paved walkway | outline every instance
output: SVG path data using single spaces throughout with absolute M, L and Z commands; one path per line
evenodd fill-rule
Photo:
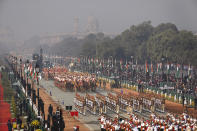
M 49 87 L 47 86 L 49 85 L 45 85 L 44 88 L 40 88 L 40 96 L 44 102 L 45 103 L 44 107 L 45 105 L 45 116 L 46 114 L 45 118 L 48 114 L 48 108 L 50 103 L 53 107 L 54 111 L 56 110 L 57 106 L 59 106 L 58 100 L 55 96 L 55 95 L 60 97 L 61 96 L 66 99 L 66 97 L 70 97 L 69 96 L 63 95 L 61 90 L 60 92 L 59 89 L 56 95 L 54 92 L 56 91 L 53 91 L 54 95 L 52 97 L 50 96 L 48 90 L 46 89 L 51 88 L 49 89 L 54 90 L 53 88 Z M 79 126 L 81 131 L 89 131 L 90 129 L 82 123 L 76 119 L 75 119 L 72 117 L 70 115 L 67 111 L 63 110 L 63 115 L 65 123 L 65 127 L 66 126 L 64 131 L 73 131 L 73 127 L 77 125 Z

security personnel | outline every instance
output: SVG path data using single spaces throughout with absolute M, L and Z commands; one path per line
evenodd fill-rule
M 38 98 L 38 115 L 40 115 L 41 106 L 41 102 L 39 96 Z
M 58 124 L 57 117 L 55 113 L 53 113 L 52 118 L 52 122 L 54 131 L 55 131 L 59 130 L 56 128 L 58 128 Z
M 65 123 L 62 116 L 60 119 L 60 125 L 59 123 L 60 128 L 60 131 L 64 131 L 65 125 Z
M 41 100 L 41 110 L 43 114 L 44 112 L 44 103 L 42 99 Z
M 49 113 L 52 117 L 53 107 L 50 103 L 48 110 Z
M 20 115 L 22 116 L 23 104 L 21 100 L 19 103 Z

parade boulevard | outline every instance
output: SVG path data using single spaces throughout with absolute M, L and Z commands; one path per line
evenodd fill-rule
M 197 131 L 197 19 L 196 15 L 197 9 L 197 0 L 0 0 L 0 112 L 0 131 Z
M 142 82 L 138 82 L 138 85 L 131 85 L 124 82 L 120 83 L 116 80 L 95 74 L 96 70 L 92 72 L 82 72 L 83 67 L 90 67 L 93 65 L 85 66 L 78 61 L 78 63 L 71 62 L 72 66 L 67 67 L 58 65 L 51 67 L 43 67 L 41 72 L 38 59 L 36 62 L 27 60 L 10 55 L 6 58 L 14 73 L 17 80 L 20 84 L 19 89 L 25 95 L 24 98 L 29 100 L 29 104 L 32 109 L 28 110 L 34 114 L 33 116 L 28 115 L 29 121 L 37 120 L 40 122 L 40 126 L 36 126 L 36 128 L 40 127 L 45 129 L 54 130 L 83 130 L 81 131 L 91 130 L 152 130 L 156 128 L 160 130 L 169 129 L 169 130 L 188 129 L 196 130 L 196 117 L 197 112 L 191 102 L 185 101 L 183 98 L 183 103 L 176 101 L 174 97 L 170 96 L 171 100 L 163 91 L 159 93 L 146 87 Z M 32 130 L 32 126 L 27 123 L 26 124 L 28 128 Z M 22 106 L 20 110 L 25 113 Z M 145 69 L 148 70 L 146 63 Z M 108 74 L 113 72 L 108 72 Z

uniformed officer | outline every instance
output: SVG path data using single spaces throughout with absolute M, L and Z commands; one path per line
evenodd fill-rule
M 53 107 L 50 103 L 48 110 L 49 113 L 52 117 Z

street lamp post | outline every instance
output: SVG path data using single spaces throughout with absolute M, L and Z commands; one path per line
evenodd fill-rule
M 113 68 L 113 58 L 114 57 L 110 56 L 111 60 L 111 66 L 110 70 L 114 69 Z M 110 72 L 110 77 L 111 75 L 111 70 Z
M 163 80 L 164 70 L 164 68 L 163 70 L 164 66 L 164 64 L 163 66 L 165 58 L 162 56 L 162 60 L 161 58 L 162 62 L 162 78 Z
M 162 56 L 162 60 L 161 58 L 162 62 L 162 81 L 164 78 L 163 77 L 165 73 L 164 72 L 164 63 L 165 59 L 163 55 Z M 166 93 L 166 90 L 164 88 L 164 93 Z M 165 77 L 166 79 L 166 74 Z M 164 82 L 163 85 L 164 87 Z
M 133 58 L 135 57 L 131 56 L 131 72 L 132 76 L 131 74 L 132 80 L 132 84 L 134 80 L 134 76 L 133 65 Z M 136 66 L 137 66 L 137 65 L 136 64 Z
M 37 80 L 37 85 L 39 85 L 38 75 L 40 68 L 39 69 L 39 65 L 40 64 L 36 63 L 35 70 L 36 70 Z
M 20 59 L 20 78 L 22 82 L 22 59 Z
M 17 57 L 14 57 L 15 61 L 15 77 L 17 80 Z
M 26 72 L 26 86 L 25 91 L 27 95 L 27 91 L 28 79 L 28 72 Z M 29 65 L 29 61 L 28 58 L 25 64 L 26 70 L 28 69 Z
M 133 58 L 135 57 L 131 56 L 131 62 L 133 66 Z
M 40 67 L 38 63 L 36 63 L 35 69 L 37 76 L 36 80 L 37 78 L 37 93 L 38 107 L 38 115 L 40 115 L 40 103 L 39 90 L 39 83 L 38 74 L 40 70 Z M 35 95 L 35 97 L 36 97 L 36 96 Z
M 40 68 L 39 69 L 39 64 L 37 62 L 35 67 L 36 73 L 37 78 L 36 76 L 37 82 L 37 96 L 38 102 L 39 104 L 39 84 L 38 75 Z M 41 109 L 39 107 L 41 106 L 38 104 L 38 110 L 39 110 Z M 40 115 L 40 110 L 38 113 L 38 115 Z

